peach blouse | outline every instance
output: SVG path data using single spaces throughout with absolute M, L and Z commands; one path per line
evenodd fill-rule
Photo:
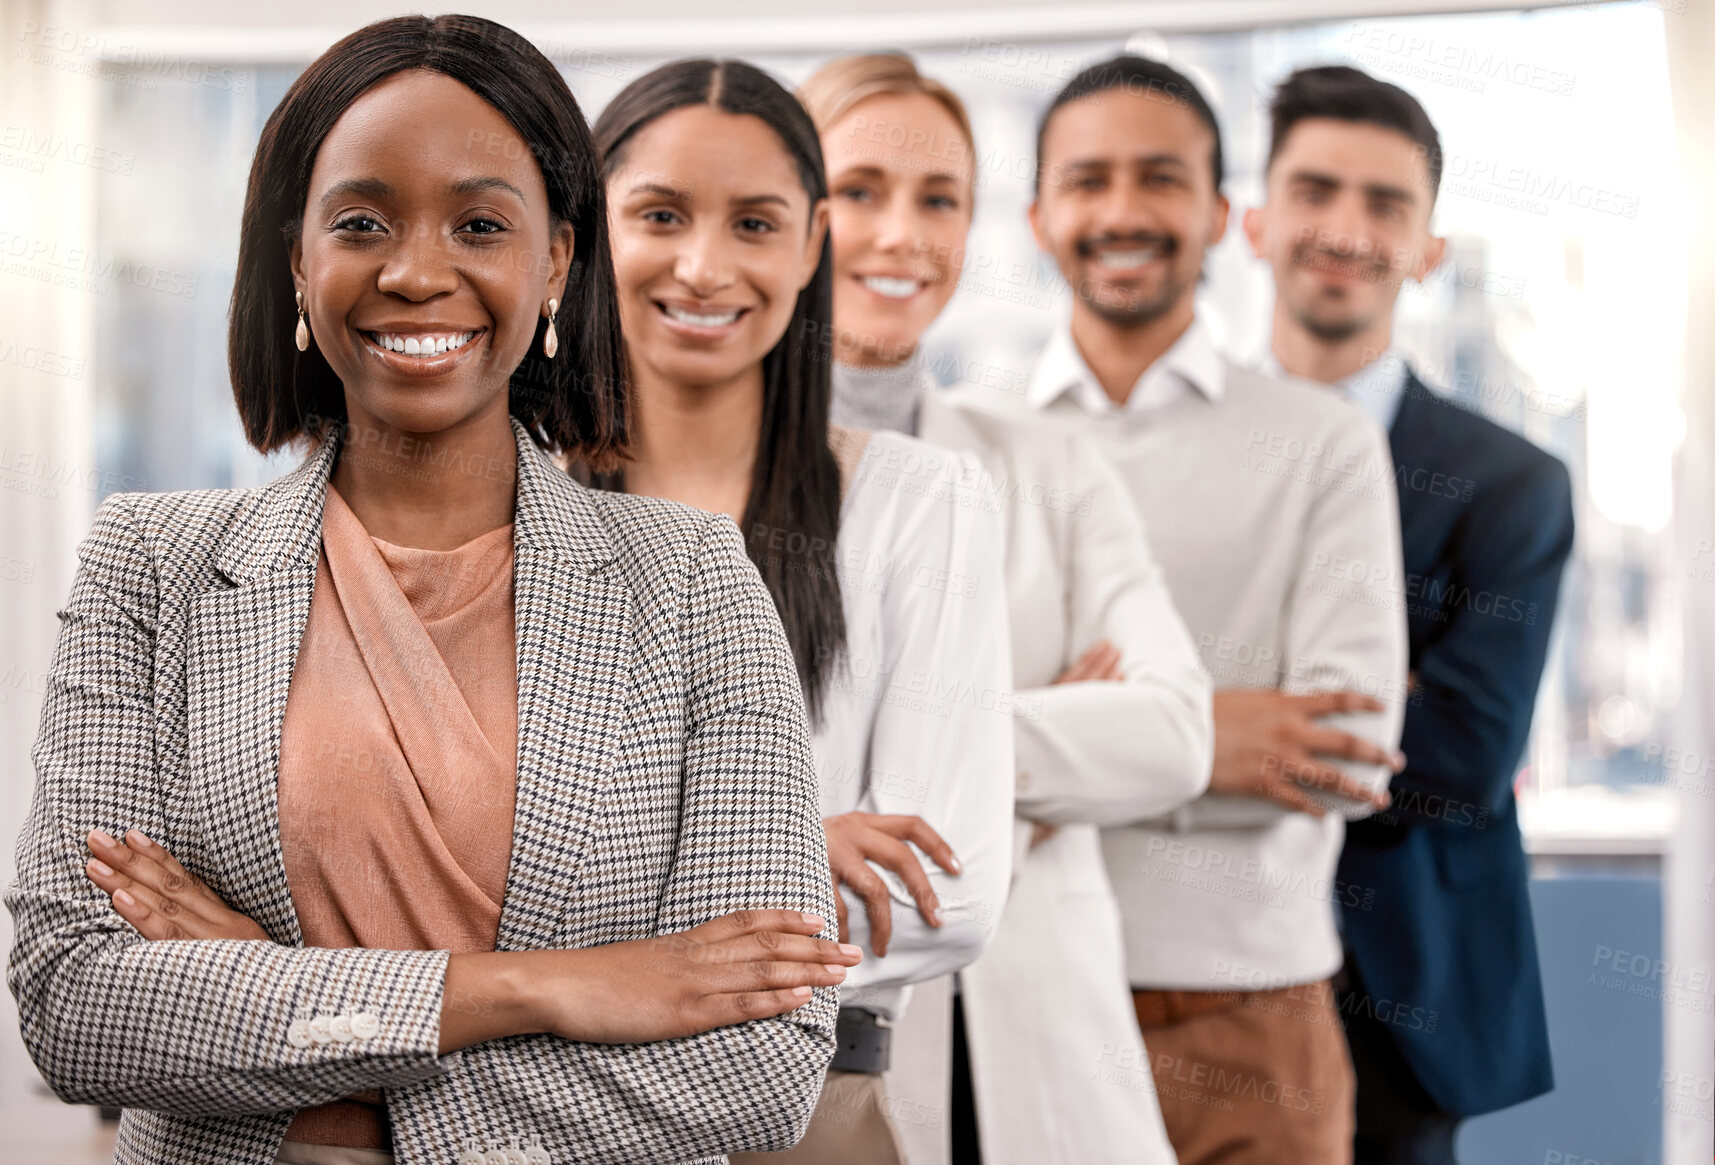
M 510 857 L 516 785 L 517 693 L 511 523 L 446 552 L 408 548 L 373 538 L 330 483 L 324 511 L 322 546 L 307 625 L 294 669 L 283 723 L 278 782 L 279 821 L 286 875 L 305 946 L 488 951 L 495 946 Z M 389 1148 L 384 1099 L 374 1091 L 300 1111 L 285 1135 L 288 1140 L 366 1148 Z

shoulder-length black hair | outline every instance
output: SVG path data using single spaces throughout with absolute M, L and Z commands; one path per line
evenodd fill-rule
M 444 74 L 469 88 L 504 116 L 528 145 L 545 179 L 551 228 L 569 222 L 575 231 L 573 260 L 558 313 L 563 350 L 556 361 L 541 357 L 542 319 L 525 360 L 511 375 L 508 407 L 542 446 L 566 450 L 597 465 L 612 465 L 626 447 L 625 363 L 608 237 L 605 191 L 587 123 L 559 71 L 528 40 L 502 24 L 469 15 L 404 16 L 377 21 L 343 38 L 315 60 L 290 88 L 262 130 L 248 180 L 229 327 L 229 370 L 247 440 L 264 454 L 306 437 L 317 441 L 346 418 L 343 386 L 317 347 L 300 355 L 293 340 L 297 320 L 289 245 L 300 236 L 313 164 L 324 139 L 343 112 L 374 85 L 404 70 L 425 69 Z
M 834 559 L 840 506 L 840 473 L 828 441 L 831 380 L 832 278 L 831 245 L 825 238 L 815 276 L 799 294 L 787 330 L 762 361 L 763 397 L 757 458 L 742 523 L 748 551 L 774 599 L 792 648 L 810 715 L 819 721 L 824 691 L 845 643 L 845 623 Z M 792 94 L 759 68 L 739 60 L 688 59 L 667 64 L 632 82 L 604 109 L 593 128 L 605 178 L 621 164 L 628 143 L 649 123 L 683 106 L 709 105 L 731 114 L 756 116 L 772 130 L 793 161 L 812 206 L 829 195 L 816 126 Z M 598 484 L 623 489 L 622 475 L 593 475 Z

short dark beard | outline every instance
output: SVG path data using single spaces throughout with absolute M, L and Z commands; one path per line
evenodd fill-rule
M 1175 236 L 1144 231 L 1126 235 L 1106 235 L 1079 240 L 1075 248 L 1080 258 L 1089 260 L 1101 246 L 1129 243 L 1158 249 L 1169 271 L 1158 294 L 1150 298 L 1117 304 L 1100 300 L 1091 286 L 1081 279 L 1074 292 L 1100 318 L 1112 325 L 1123 328 L 1143 327 L 1166 315 L 1178 302 L 1187 289 L 1171 275 L 1171 264 L 1182 246 Z
M 1173 280 L 1163 286 L 1159 294 L 1149 298 L 1117 304 L 1099 299 L 1091 288 L 1086 287 L 1079 289 L 1079 296 L 1095 314 L 1106 322 L 1117 327 L 1128 328 L 1142 327 L 1152 323 L 1172 310 L 1187 291 L 1183 286 Z
M 1295 309 L 1293 314 L 1300 326 L 1318 340 L 1329 344 L 1345 342 L 1369 327 L 1373 321 L 1356 316 L 1333 320 L 1319 318 L 1311 311 L 1304 309 Z
M 1370 326 L 1370 321 L 1349 316 L 1344 319 L 1319 319 L 1308 312 L 1293 312 L 1298 318 L 1298 325 L 1323 343 L 1343 343 Z

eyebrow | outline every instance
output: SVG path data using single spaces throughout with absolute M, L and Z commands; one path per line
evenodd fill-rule
M 370 178 L 348 179 L 336 183 L 326 191 L 320 201 L 320 206 L 324 209 L 337 199 L 349 195 L 355 195 L 367 198 L 384 198 L 392 194 L 392 187 L 379 179 Z
M 628 194 L 652 194 L 682 202 L 689 200 L 690 194 L 688 190 L 656 182 L 643 182 L 632 187 Z M 761 193 L 733 199 L 734 205 L 745 206 L 768 204 L 777 204 L 785 208 L 790 205 L 787 199 L 781 195 L 770 193 Z
M 1154 166 L 1168 165 L 1189 168 L 1190 164 L 1183 156 L 1168 151 L 1132 157 L 1099 157 L 1076 159 L 1064 165 L 1066 170 L 1087 170 L 1131 165 Z
M 391 197 L 395 192 L 391 185 L 377 178 L 346 179 L 333 185 L 322 197 L 320 204 L 323 209 L 338 198 L 350 195 L 377 199 Z M 528 206 L 528 201 L 523 192 L 512 183 L 496 176 L 472 176 L 448 183 L 447 192 L 453 195 L 463 195 L 492 190 L 503 190 L 511 193 Z
M 1391 201 L 1416 202 L 1415 196 L 1409 189 L 1386 183 L 1365 183 L 1360 187 L 1367 196 Z M 1288 182 L 1310 184 L 1322 187 L 1337 188 L 1345 184 L 1338 176 L 1311 170 L 1297 170 L 1288 175 Z
M 528 205 L 528 201 L 522 191 L 514 184 L 497 176 L 471 176 L 452 183 L 447 188 L 449 193 L 459 195 L 477 193 L 492 190 L 502 190 L 512 193 L 519 201 Z
M 857 163 L 837 172 L 833 176 L 837 181 L 855 177 L 886 177 L 887 169 L 870 163 Z M 962 176 L 952 171 L 940 170 L 917 170 L 907 169 L 907 172 L 916 174 L 926 182 L 943 181 L 956 185 L 962 184 Z

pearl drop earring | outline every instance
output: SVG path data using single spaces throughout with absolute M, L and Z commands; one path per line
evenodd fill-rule
M 302 291 L 295 292 L 298 317 L 295 332 L 295 341 L 298 351 L 302 352 L 307 351 L 310 341 L 310 335 L 304 311 L 304 299 Z
M 546 357 L 550 359 L 554 358 L 558 349 L 558 342 L 555 324 L 555 314 L 557 310 L 558 300 L 551 297 L 548 301 L 548 321 L 543 341 L 543 350 Z

